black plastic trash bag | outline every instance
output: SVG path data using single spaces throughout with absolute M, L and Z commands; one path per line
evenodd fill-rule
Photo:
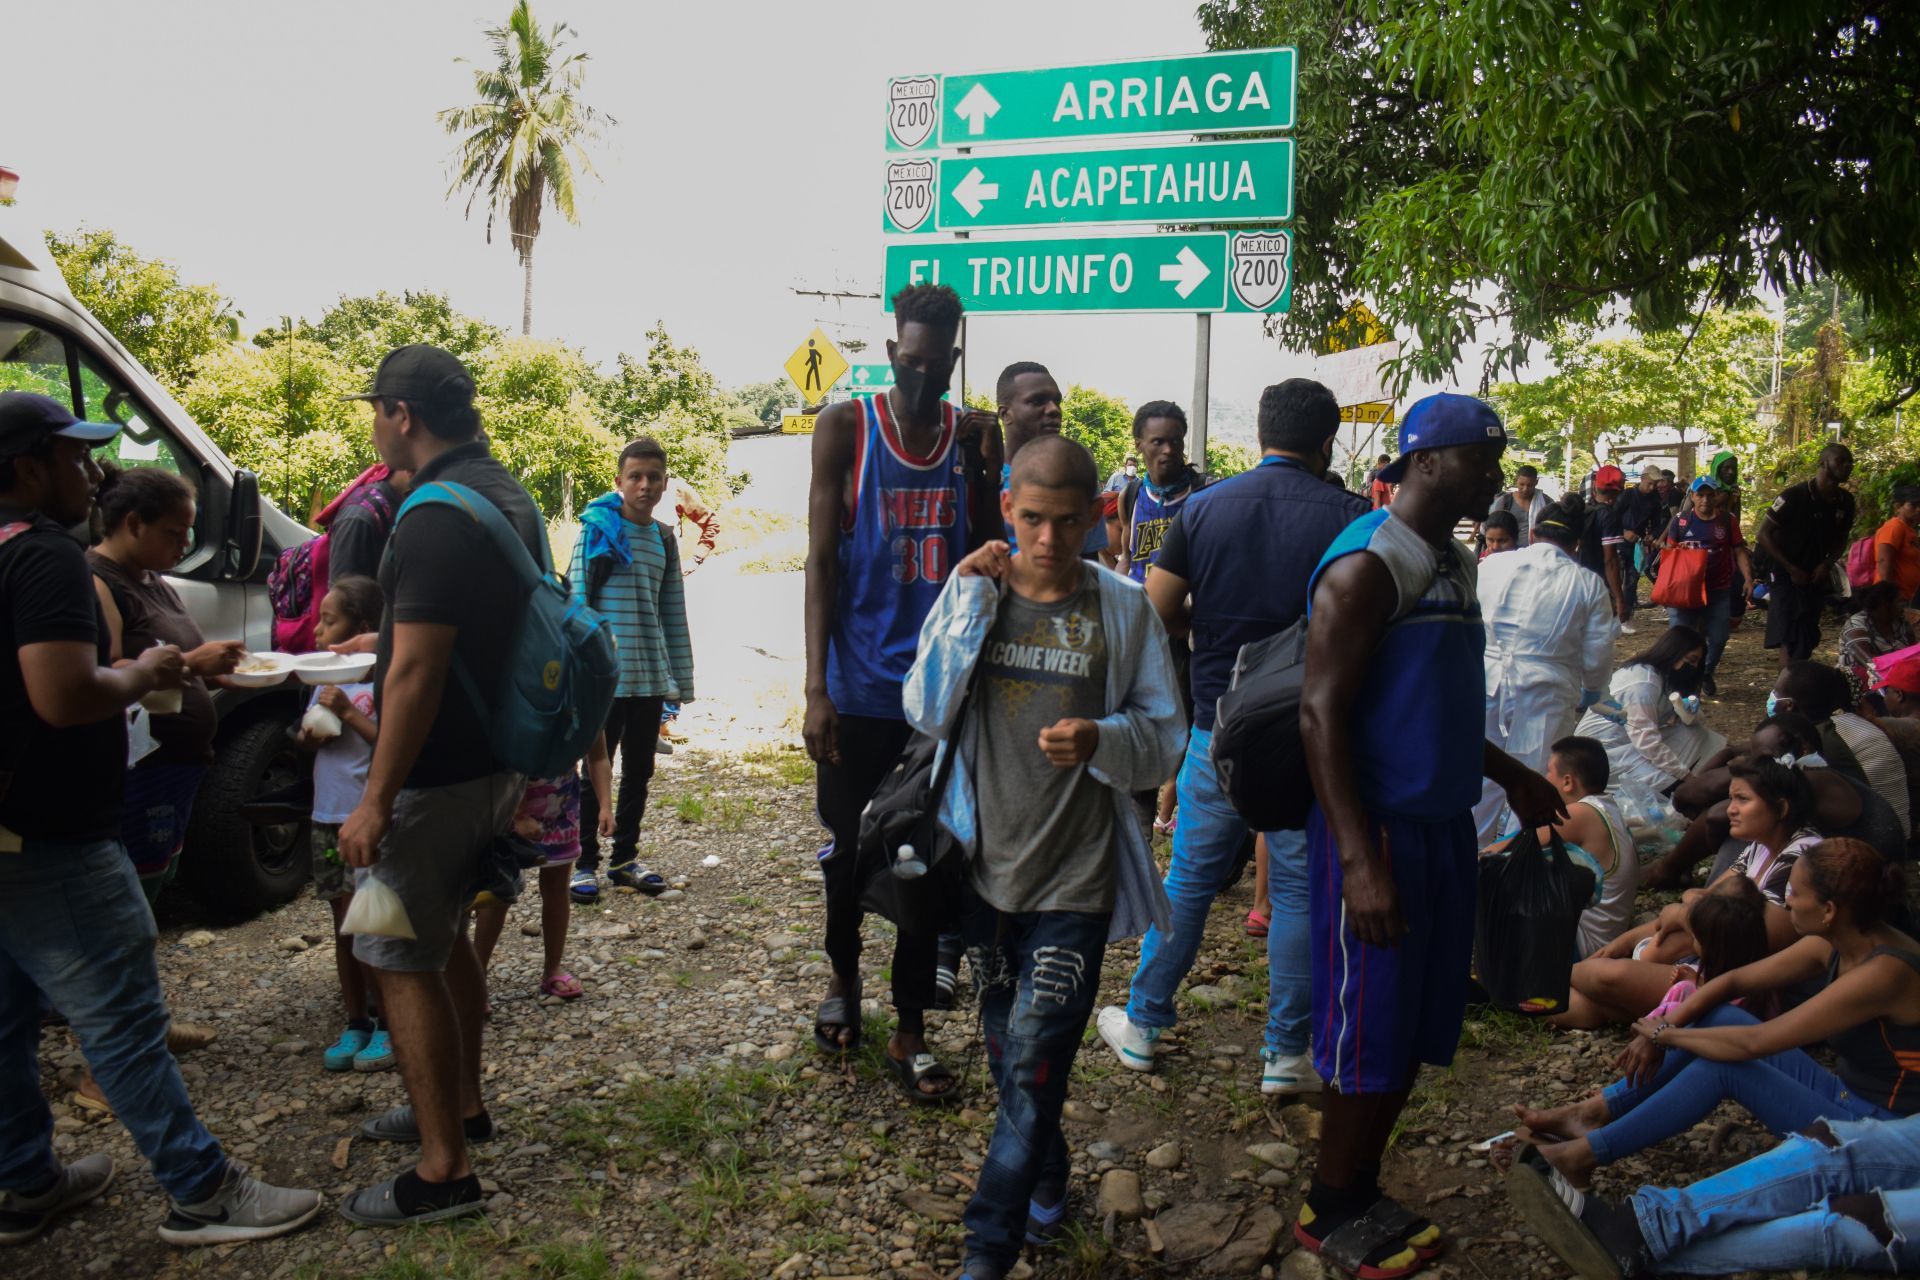
M 1558 835 L 1543 851 L 1532 829 L 1523 829 L 1512 841 L 1507 852 L 1483 858 L 1479 863 L 1474 955 L 1475 972 L 1492 1005 L 1531 1016 L 1563 1012 L 1569 1004 L 1571 969 L 1576 958 L 1578 920 L 1594 894 L 1595 878 L 1591 869 L 1574 863 Z

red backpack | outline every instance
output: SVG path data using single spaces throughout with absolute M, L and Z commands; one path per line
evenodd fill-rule
M 384 531 L 392 529 L 393 511 L 388 491 L 377 482 L 386 479 L 387 469 L 379 465 L 363 473 L 315 519 L 322 530 L 316 537 L 281 551 L 267 581 L 269 597 L 275 616 L 273 631 L 275 651 L 301 654 L 314 649 L 314 633 L 326 584 L 330 581 L 328 528 L 340 512 L 350 506 L 367 511 Z

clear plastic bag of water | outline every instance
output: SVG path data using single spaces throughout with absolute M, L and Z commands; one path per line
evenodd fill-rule
M 378 878 L 377 871 L 365 876 L 355 887 L 349 907 L 340 929 L 342 934 L 361 934 L 414 940 L 417 936 L 398 894 Z

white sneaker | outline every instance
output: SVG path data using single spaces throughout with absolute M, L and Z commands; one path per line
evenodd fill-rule
M 1135 1071 L 1148 1072 L 1154 1068 L 1154 1045 L 1160 1033 L 1159 1028 L 1142 1028 L 1132 1023 L 1125 1009 L 1117 1006 L 1101 1008 L 1097 1020 L 1100 1037 L 1116 1055 L 1123 1066 Z
M 229 1161 L 228 1171 L 215 1194 L 205 1201 L 187 1205 L 173 1200 L 170 1213 L 158 1233 L 168 1243 L 183 1247 L 240 1242 L 269 1238 L 290 1232 L 309 1222 L 321 1209 L 323 1202 L 319 1191 L 281 1188 L 266 1184 L 247 1174 L 239 1162 Z
M 1262 1051 L 1261 1093 L 1268 1095 L 1320 1093 L 1324 1084 L 1314 1069 L 1310 1054 L 1284 1055 Z
M 56 1215 L 94 1199 L 106 1189 L 114 1175 L 114 1162 L 105 1153 L 94 1153 L 63 1166 L 53 1184 L 38 1195 L 28 1196 L 15 1192 L 0 1191 L 0 1245 L 13 1245 L 27 1242 L 42 1233 Z
M 1622 622 L 1619 628 L 1620 634 L 1629 636 L 1637 634 L 1637 629 L 1629 622 Z

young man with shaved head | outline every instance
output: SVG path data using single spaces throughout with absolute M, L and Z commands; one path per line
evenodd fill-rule
M 1029 441 L 1015 460 L 1001 503 L 1004 520 L 1018 532 L 1019 551 L 994 541 L 961 561 L 922 632 L 921 651 L 905 685 L 905 709 L 912 724 L 958 753 L 939 812 L 966 852 L 969 899 L 963 930 L 980 994 L 989 1065 L 999 1092 L 998 1119 L 966 1217 L 966 1280 L 1004 1280 L 1025 1242 L 1052 1240 L 1063 1229 L 1071 1168 L 1059 1125 L 1070 1073 L 1095 1001 L 1106 944 L 1170 922 L 1142 830 L 1131 818 L 1130 791 L 1165 777 L 1176 764 L 1185 731 L 1165 632 L 1145 594 L 1127 579 L 1084 560 L 1078 552 L 1098 508 L 1098 476 L 1091 455 L 1078 443 L 1051 434 Z

